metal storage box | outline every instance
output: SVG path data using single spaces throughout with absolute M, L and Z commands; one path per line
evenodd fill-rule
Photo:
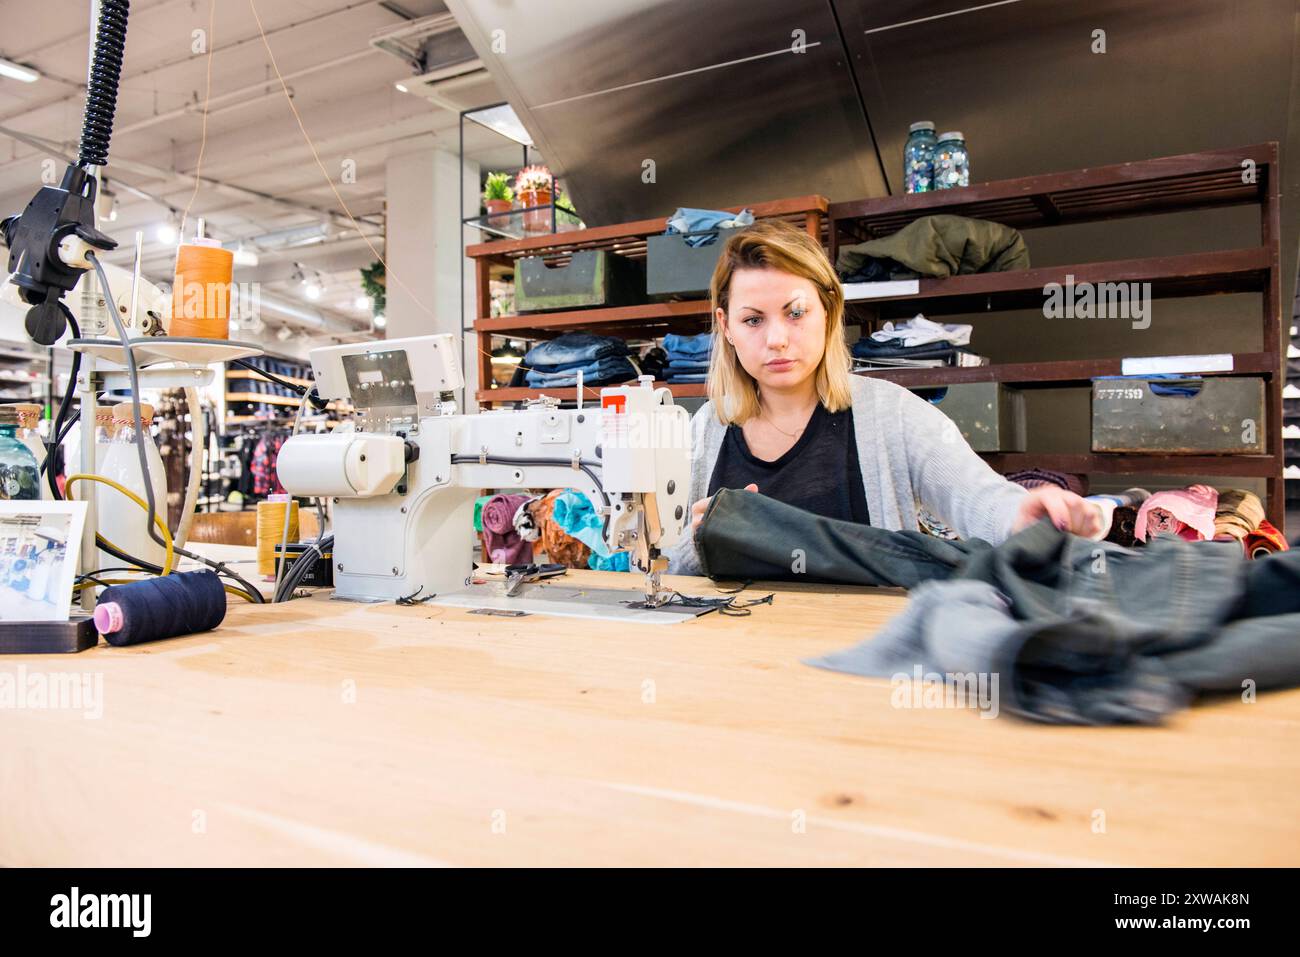
M 707 296 L 714 270 L 727 236 L 739 230 L 731 228 L 716 230 L 717 239 L 707 245 L 692 247 L 686 243 L 687 236 L 680 234 L 662 234 L 647 236 L 647 292 L 650 297 L 662 299 L 676 297 L 697 299 Z
M 542 257 L 525 257 L 516 263 L 516 310 L 520 313 L 602 306 L 631 305 L 645 302 L 645 272 L 641 263 L 605 250 L 574 250 L 568 264 L 552 265 Z
M 964 439 L 976 452 L 1023 452 L 1026 448 L 1026 425 L 1023 393 L 996 382 L 953 384 L 944 388 L 914 390 L 919 395 L 932 402 L 958 426 Z
M 1096 452 L 1159 452 L 1171 454 L 1263 454 L 1266 450 L 1265 383 L 1260 377 L 1208 377 L 1197 380 L 1100 379 L 1093 382 L 1092 403 L 1092 450 Z M 1199 388 L 1194 395 L 1161 395 L 1152 389 L 1153 382 L 1159 387 L 1186 385 Z

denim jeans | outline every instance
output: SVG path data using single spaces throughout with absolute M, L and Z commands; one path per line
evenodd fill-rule
M 669 362 L 667 366 L 667 370 L 688 373 L 692 373 L 707 372 L 710 366 L 710 360 L 706 359 L 698 361 L 673 358 Z
M 577 384 L 577 372 L 582 371 L 584 386 L 605 383 L 626 381 L 637 377 L 637 370 L 627 358 L 622 356 L 613 356 L 576 365 L 569 363 L 565 368 L 552 372 L 546 367 L 529 369 L 525 376 L 528 386 L 535 388 L 573 386 Z
M 669 371 L 666 376 L 664 381 L 671 383 L 701 383 L 706 382 L 708 377 L 706 372 L 694 373 L 677 372 Z
M 1156 723 L 1199 693 L 1300 685 L 1300 549 L 1247 561 L 1238 542 L 1191 542 L 1161 534 L 1140 550 L 1082 539 L 1041 521 L 995 547 L 980 541 L 948 542 L 911 532 L 893 532 L 815 516 L 757 494 L 724 490 L 716 494 L 695 537 L 702 566 L 711 577 L 762 578 L 915 587 L 907 608 L 867 642 L 808 663 L 857 674 L 889 676 L 921 666 L 922 672 L 999 675 L 1002 710 L 1044 722 L 1088 724 Z
M 712 578 L 782 580 L 911 588 L 925 581 L 950 578 L 972 553 L 992 548 L 981 540 L 955 541 L 940 539 L 918 531 L 894 531 L 846 521 L 827 519 L 760 494 L 723 489 L 713 496 L 694 541 L 703 573 Z
M 692 336 L 673 334 L 664 335 L 663 348 L 667 353 L 670 361 L 676 359 L 706 359 L 710 356 L 712 341 L 712 333 L 704 333 Z
M 624 340 L 611 337 L 582 333 L 567 333 L 554 339 L 540 343 L 529 350 L 523 361 L 524 366 L 547 368 L 578 362 L 589 362 L 608 357 L 629 355 L 629 350 Z

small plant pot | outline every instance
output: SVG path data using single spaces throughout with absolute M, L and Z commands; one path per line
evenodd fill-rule
M 505 199 L 489 199 L 484 201 L 488 215 L 495 215 L 510 212 L 513 205 L 511 200 Z M 501 220 L 497 219 L 492 222 L 493 226 L 500 224 Z
M 528 233 L 547 233 L 551 231 L 551 218 L 552 212 L 550 208 L 536 209 L 530 207 L 547 206 L 551 203 L 551 192 L 548 188 L 544 190 L 524 190 L 519 193 L 520 208 L 528 211 L 523 213 L 523 230 Z

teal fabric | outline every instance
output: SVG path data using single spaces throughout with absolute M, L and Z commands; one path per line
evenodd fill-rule
M 593 552 L 588 559 L 588 565 L 590 569 L 604 571 L 616 571 L 627 572 L 631 570 L 629 553 L 624 551 L 614 553 L 607 557 L 597 555 Z
M 594 554 L 604 557 L 611 556 L 611 551 L 603 539 L 603 520 L 596 513 L 590 501 L 585 495 L 570 489 L 557 496 L 553 504 L 553 519 L 561 530 L 582 542 L 590 548 Z

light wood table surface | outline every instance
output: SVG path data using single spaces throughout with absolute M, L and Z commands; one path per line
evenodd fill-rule
M 501 618 L 433 606 L 357 605 L 315 596 L 274 607 L 232 602 L 226 622 L 214 632 L 129 648 L 99 647 L 81 655 L 1 658 L 0 671 L 102 675 L 103 716 L 36 708 L 0 710 L 0 865 L 1241 865 L 1300 864 L 1300 691 L 1261 695 L 1254 704 L 1218 702 L 1182 713 L 1161 728 L 1058 728 L 960 710 L 908 710 L 891 707 L 890 683 L 812 669 L 799 659 L 847 646 L 879 628 L 906 600 L 877 589 L 776 585 L 775 603 L 741 619 L 712 614 L 678 626 L 608 625 L 551 617 Z M 626 575 L 574 571 L 563 584 L 627 587 Z M 687 593 L 715 594 L 706 579 L 668 579 Z

